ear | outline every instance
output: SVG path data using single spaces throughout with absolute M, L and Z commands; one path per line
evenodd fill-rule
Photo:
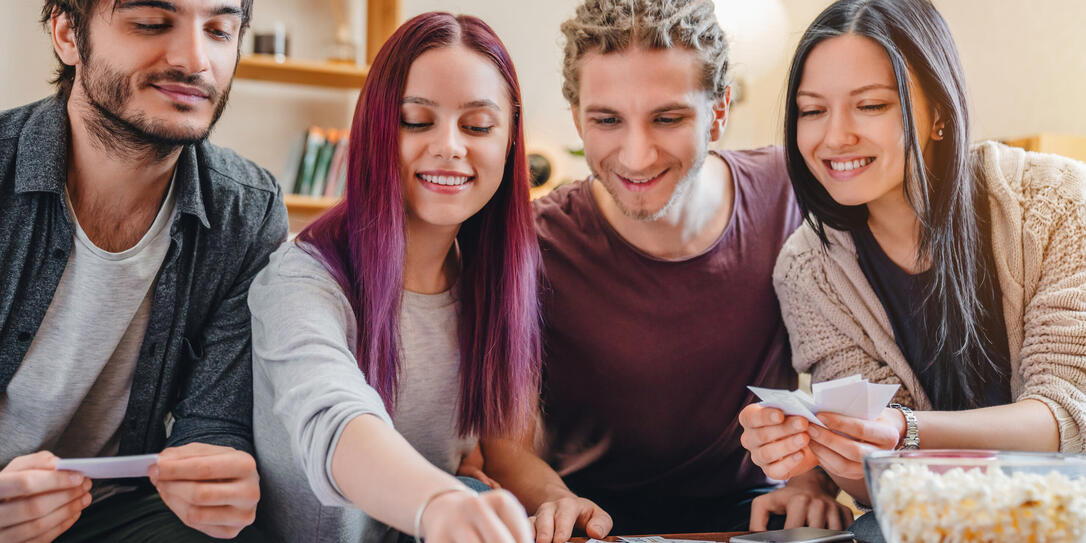
M 51 36 L 55 52 L 59 59 L 65 64 L 71 66 L 76 66 L 81 64 L 81 59 L 79 54 L 75 32 L 70 20 L 67 15 L 55 10 L 51 17 L 50 22 Z
M 570 111 L 571 113 L 572 119 L 579 137 L 583 140 L 583 135 L 578 105 L 571 105 Z
M 723 97 L 712 104 L 712 117 L 710 129 L 710 135 L 711 141 L 715 142 L 719 140 L 725 130 L 730 107 L 730 103 L 731 85 L 725 88 Z
M 946 124 L 942 117 L 941 110 L 937 107 L 934 111 L 933 116 L 933 121 L 930 138 L 935 141 L 939 141 L 943 140 L 945 136 L 944 129 Z

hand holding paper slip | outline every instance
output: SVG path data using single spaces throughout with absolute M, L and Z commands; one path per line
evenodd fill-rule
M 901 385 L 871 383 L 857 375 L 811 385 L 814 398 L 800 390 L 789 391 L 748 386 L 750 390 L 763 400 L 759 405 L 780 409 L 787 415 L 802 416 L 814 424 L 825 426 L 815 415 L 822 412 L 830 412 L 873 421 L 887 405 Z

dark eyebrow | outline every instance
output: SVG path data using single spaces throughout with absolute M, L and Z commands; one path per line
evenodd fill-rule
M 123 10 L 143 8 L 148 8 L 159 9 L 175 13 L 179 12 L 178 7 L 173 2 L 166 0 L 128 0 L 117 4 L 116 10 Z M 209 17 L 213 17 L 225 15 L 243 18 L 244 14 L 241 8 L 229 5 L 222 5 L 205 12 Z
M 585 113 L 598 113 L 610 115 L 618 115 L 618 112 L 612 109 L 602 106 L 591 105 L 585 108 Z
M 223 5 L 219 7 L 209 10 L 208 14 L 212 17 L 223 16 L 223 15 L 236 17 L 240 19 L 244 18 L 244 11 L 239 7 L 228 5 Z
M 419 97 L 411 96 L 405 96 L 402 101 L 402 104 L 417 104 L 426 106 L 431 107 L 435 107 L 439 104 L 428 99 Z
M 500 105 L 489 99 L 479 99 L 460 105 L 460 110 L 469 109 L 486 108 L 501 112 Z
M 855 96 L 873 90 L 884 90 L 897 91 L 897 87 L 892 85 L 878 84 L 870 84 L 853 90 L 850 92 L 850 96 Z M 815 98 L 825 98 L 821 95 L 810 91 L 799 90 L 796 96 L 807 96 Z
M 129 0 L 117 4 L 115 9 L 119 10 L 123 10 L 141 8 L 145 7 L 159 9 L 176 13 L 178 10 L 177 6 L 172 2 L 161 0 Z

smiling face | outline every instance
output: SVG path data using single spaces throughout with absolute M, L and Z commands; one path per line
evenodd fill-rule
M 76 82 L 72 98 L 88 102 L 111 129 L 126 132 L 117 135 L 151 143 L 184 144 L 204 139 L 225 106 L 238 57 L 239 36 L 242 25 L 241 0 L 180 0 L 158 1 L 100 1 L 87 27 L 86 43 L 76 64 Z
M 455 227 L 479 211 L 493 196 L 502 181 L 512 128 L 512 106 L 506 84 L 497 68 L 485 57 L 460 45 L 429 50 L 416 59 L 409 70 L 402 105 L 402 120 L 399 134 L 401 169 L 408 220 L 435 226 Z
M 905 172 L 905 137 L 901 105 L 892 65 L 886 50 L 873 40 L 852 33 L 824 40 L 813 48 L 806 60 L 796 99 L 797 112 L 797 146 L 808 168 L 837 203 L 850 206 L 873 203 L 886 197 L 901 198 Z M 934 134 L 933 114 L 921 88 L 910 74 L 909 92 L 913 103 L 913 116 L 921 149 L 926 149 Z
M 583 140 L 586 161 L 597 179 L 604 186 L 619 210 L 628 217 L 646 221 L 657 220 L 677 201 L 697 176 L 706 157 L 709 141 L 720 136 L 714 120 L 722 119 L 724 110 L 714 111 L 710 93 L 703 88 L 700 69 L 702 64 L 696 52 L 680 47 L 649 50 L 634 48 L 608 54 L 588 53 L 580 60 L 579 104 L 573 108 L 574 121 Z

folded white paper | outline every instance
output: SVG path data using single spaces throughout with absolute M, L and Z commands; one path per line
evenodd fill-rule
M 868 420 L 875 420 L 897 391 L 900 385 L 871 383 L 858 374 L 852 376 L 812 385 L 813 397 L 800 390 L 789 391 L 748 386 L 750 390 L 763 400 L 760 405 L 779 409 L 787 415 L 802 416 L 814 424 L 825 426 L 815 415 L 825 411 Z
M 149 468 L 157 462 L 158 454 L 149 454 L 145 455 L 91 458 L 59 459 L 55 470 L 64 470 L 81 472 L 85 476 L 92 479 L 130 478 L 147 476 Z

